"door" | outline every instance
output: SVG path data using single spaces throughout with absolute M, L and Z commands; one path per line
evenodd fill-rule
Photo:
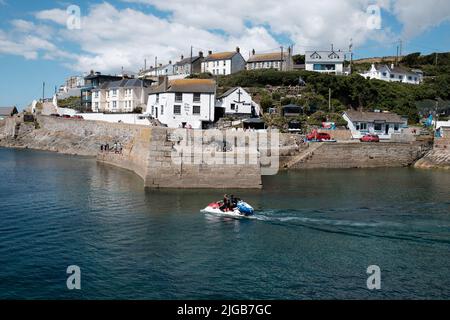
M 389 133 L 389 128 L 390 128 L 389 124 L 386 124 L 385 127 L 385 134 L 388 135 Z
M 156 107 L 155 110 L 155 118 L 158 118 L 158 107 Z

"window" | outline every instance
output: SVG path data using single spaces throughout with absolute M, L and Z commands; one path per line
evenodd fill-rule
M 223 69 L 223 73 L 225 76 L 226 73 L 226 69 Z
M 408 80 L 411 81 L 412 81 L 412 77 L 410 76 L 408 76 Z
M 360 123 L 359 125 L 360 129 L 358 130 L 364 131 L 362 130 L 367 130 L 367 123 Z
M 113 109 L 117 107 L 117 101 L 113 101 Z
M 394 125 L 394 130 L 397 131 L 399 130 L 399 124 L 397 123 L 395 124 Z
M 226 61 L 224 60 L 223 62 L 223 66 L 226 66 Z
M 160 97 L 159 93 L 157 94 L 156 95 L 156 103 L 159 103 L 159 99 Z
M 151 114 L 154 114 L 154 106 L 152 106 L 151 110 Z
M 388 73 L 384 72 L 382 73 L 383 77 L 386 77 L 388 75 L 386 74 Z
M 94 98 L 98 98 L 99 97 L 99 93 L 100 92 L 96 91 L 94 96 L 96 97 Z
M 174 114 L 176 115 L 180 115 L 181 113 L 181 105 L 174 105 Z
M 112 95 L 115 96 L 117 95 L 117 90 L 115 89 L 112 90 Z
M 199 93 L 194 93 L 193 100 L 195 102 L 200 102 L 201 98 L 201 94 Z
M 194 115 L 198 115 L 200 114 L 200 110 L 201 110 L 200 106 L 193 106 L 193 113 Z
M 378 123 L 375 123 L 374 126 L 374 130 L 377 131 L 381 131 L 382 129 L 382 124 Z
M 165 114 L 164 113 L 164 105 L 161 105 L 160 109 L 161 111 L 161 115 Z
M 182 102 L 183 98 L 183 94 L 181 93 L 175 93 L 175 102 Z
M 391 74 L 390 77 L 391 78 L 393 79 L 395 76 L 394 74 Z
M 95 108 L 98 109 L 99 107 L 99 103 L 97 102 L 95 102 Z
M 235 110 L 235 104 L 233 103 L 229 106 L 231 106 L 231 110 Z
M 400 75 L 397 77 L 401 80 L 404 78 L 402 77 L 404 76 Z

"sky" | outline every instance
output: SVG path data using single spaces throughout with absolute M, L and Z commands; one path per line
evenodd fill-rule
M 139 72 L 147 59 L 147 66 L 154 64 L 155 56 L 162 63 L 179 60 L 181 55 L 189 56 L 192 46 L 194 54 L 211 51 L 233 51 L 238 46 L 246 59 L 253 48 L 259 53 L 277 51 L 282 47 L 293 45 L 295 54 L 310 50 L 329 49 L 333 43 L 335 49 L 348 50 L 351 43 L 355 59 L 367 57 L 395 55 L 401 39 L 404 54 L 415 52 L 429 53 L 450 51 L 450 0 L 226 0 L 114 0 L 100 1 L 0 0 L 0 66 L 2 73 L 0 80 L 0 106 L 16 105 L 21 109 L 25 107 L 34 99 L 42 97 L 42 82 L 46 83 L 45 97 L 51 96 L 57 86 L 63 84 L 66 78 L 72 75 L 81 75 L 91 70 L 113 74 L 120 74 L 122 69 L 128 72 Z

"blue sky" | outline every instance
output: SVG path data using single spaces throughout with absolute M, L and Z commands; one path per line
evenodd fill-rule
M 315 0 L 284 0 L 282 6 L 275 0 L 246 1 L 240 0 L 228 0 L 226 7 L 221 0 L 198 0 L 187 7 L 184 0 L 48 1 L 0 0 L 0 63 L 4 76 L 0 78 L 0 106 L 13 105 L 23 108 L 34 99 L 42 96 L 42 82 L 46 82 L 46 96 L 51 96 L 55 86 L 60 86 L 69 75 L 80 75 L 92 69 L 106 73 L 118 74 L 122 68 L 135 72 L 143 67 L 145 58 L 150 65 L 157 56 L 160 63 L 178 59 L 182 54 L 187 56 L 192 45 L 196 51 L 230 51 L 239 46 L 245 58 L 252 48 L 259 52 L 278 50 L 279 46 L 293 45 L 296 53 L 312 49 L 327 49 L 333 43 L 334 47 L 346 50 L 352 38 L 355 58 L 395 55 L 399 38 L 403 40 L 403 53 L 419 52 L 425 53 L 450 51 L 450 2 L 445 0 L 416 1 L 412 0 Z M 69 30 L 66 23 L 69 17 L 66 12 L 68 5 L 78 5 L 81 11 L 81 29 Z M 367 7 L 375 4 L 381 11 L 381 28 L 369 28 L 366 20 L 369 19 Z

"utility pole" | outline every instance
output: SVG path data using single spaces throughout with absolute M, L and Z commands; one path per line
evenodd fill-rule
M 352 46 L 353 48 L 352 37 L 350 40 L 349 50 L 350 54 L 350 76 L 352 73 L 352 67 L 353 61 L 353 57 Z
M 400 58 L 402 57 L 403 45 L 402 39 L 399 39 L 399 54 Z
M 155 75 L 157 78 L 157 56 L 155 56 Z
M 328 100 L 329 104 L 329 111 L 331 111 L 331 88 L 329 88 L 329 100 L 328 98 L 329 102 Z
M 42 89 L 43 87 L 42 92 L 42 102 L 44 102 L 45 98 L 45 82 L 43 82 L 43 86 Z
M 193 57 L 193 47 L 191 44 L 190 57 L 190 74 L 192 77 L 193 71 L 192 73 L 193 65 L 192 61 Z
M 281 48 L 281 60 L 280 64 L 281 63 L 280 67 L 280 71 L 283 71 L 283 59 L 284 51 L 283 53 L 284 49 L 282 45 L 280 48 Z
M 147 59 L 144 59 L 144 72 L 147 68 Z
M 397 44 L 397 48 L 396 61 L 396 65 L 398 65 L 399 57 L 399 47 Z

